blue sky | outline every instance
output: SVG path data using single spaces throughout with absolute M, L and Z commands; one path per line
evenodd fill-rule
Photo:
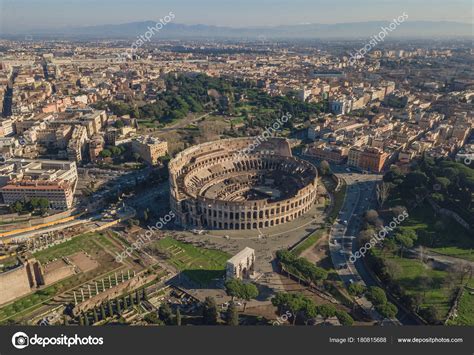
M 57 27 L 124 23 L 128 22 L 159 19 L 171 11 L 176 15 L 175 23 L 194 24 L 205 24 L 238 27 L 253 26 L 286 25 L 306 23 L 333 23 L 356 22 L 376 20 L 389 20 L 405 11 L 409 16 L 411 21 L 418 20 L 473 22 L 473 0 L 112 0 L 0 0 L 0 27 L 2 31 L 13 32 L 20 27 L 24 30 Z

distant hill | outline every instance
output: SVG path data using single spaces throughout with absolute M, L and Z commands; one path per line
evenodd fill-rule
M 390 25 L 390 21 L 375 21 L 369 22 L 329 24 L 309 24 L 266 27 L 253 27 L 243 28 L 221 27 L 205 25 L 187 25 L 170 22 L 160 30 L 158 34 L 154 36 L 152 40 L 163 39 L 201 39 L 205 38 L 212 39 L 222 38 L 239 39 L 257 39 L 261 38 L 270 39 L 294 39 L 298 38 L 305 39 L 362 39 L 375 35 L 381 31 L 381 27 Z M 155 26 L 156 22 L 152 21 L 145 21 L 121 24 L 91 26 L 85 27 L 74 27 L 55 29 L 39 30 L 9 34 L 5 33 L 3 35 L 15 35 L 34 34 L 34 37 L 89 38 L 134 38 L 145 33 L 149 27 Z M 392 32 L 388 34 L 386 38 L 435 38 L 458 37 L 473 37 L 473 26 L 467 23 L 449 22 L 409 21 L 409 19 L 402 23 Z

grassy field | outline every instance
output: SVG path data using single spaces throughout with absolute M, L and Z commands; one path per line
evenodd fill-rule
M 139 129 L 140 128 L 156 128 L 157 126 L 156 122 L 153 120 L 138 120 Z
M 98 247 L 104 246 L 110 251 L 114 251 L 116 248 L 112 242 L 104 235 L 95 233 L 88 233 L 75 237 L 69 241 L 57 245 L 44 250 L 39 251 L 33 254 L 36 258 L 38 260 L 42 263 L 48 262 L 65 256 L 71 255 L 82 250 L 91 255 L 96 251 Z
M 434 252 L 467 260 L 474 261 L 474 240 L 465 229 L 452 219 L 438 216 L 435 216 L 433 210 L 427 203 L 409 212 L 409 217 L 399 229 L 412 229 L 417 233 L 418 237 L 417 243 L 427 247 Z
M 341 209 L 344 203 L 346 192 L 347 185 L 343 179 L 341 183 L 340 187 L 338 191 L 334 191 L 328 183 L 325 183 L 327 190 L 331 192 L 333 195 L 333 207 L 328 217 L 330 221 L 334 221 L 338 216 Z
M 319 230 L 313 233 L 307 238 L 293 249 L 291 250 L 294 254 L 298 256 L 304 251 L 308 249 L 314 245 L 320 238 L 324 236 L 327 231 L 325 230 Z
M 225 263 L 231 257 L 227 253 L 217 250 L 201 248 L 196 247 L 191 244 L 184 243 L 168 237 L 155 243 L 152 245 L 162 251 L 166 252 L 169 256 L 168 262 L 187 275 L 189 278 L 203 286 L 211 283 L 214 279 L 222 277 L 225 271 Z
M 401 258 L 397 255 L 384 255 L 384 260 L 389 260 L 395 263 L 400 267 L 400 271 L 394 275 L 394 280 L 398 282 L 403 289 L 409 294 L 420 294 L 423 298 L 421 308 L 426 308 L 433 306 L 437 309 L 441 319 L 445 318 L 450 308 L 450 291 L 444 282 L 448 275 L 448 271 L 436 270 L 432 269 L 427 265 L 416 259 Z M 421 281 L 423 277 L 427 277 L 432 281 L 431 285 L 423 287 Z M 379 256 L 380 251 L 378 251 Z
M 474 326 L 474 294 L 470 294 L 474 288 L 474 279 L 471 279 L 468 285 L 470 287 L 465 289 L 458 306 L 457 313 L 457 317 L 449 322 L 450 325 L 465 325 Z
M 32 254 L 43 264 L 52 260 L 73 254 L 82 250 L 86 252 L 94 259 L 99 262 L 99 266 L 88 272 L 76 274 L 16 300 L 12 303 L 0 308 L 0 322 L 10 319 L 16 320 L 42 306 L 48 300 L 68 290 L 119 267 L 119 264 L 115 263 L 114 257 L 105 251 L 113 252 L 116 248 L 114 244 L 104 235 L 95 233 L 88 233 L 73 238 L 69 241 Z
M 17 318 L 40 307 L 46 300 L 54 296 L 56 293 L 60 283 L 51 286 L 19 299 L 16 301 L 4 307 L 0 308 L 0 322 L 6 319 L 14 316 Z

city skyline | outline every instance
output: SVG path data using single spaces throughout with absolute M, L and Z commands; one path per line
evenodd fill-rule
M 232 27 L 264 27 L 284 25 L 353 23 L 390 20 L 404 11 L 410 14 L 410 21 L 450 21 L 472 24 L 472 5 L 470 1 L 463 0 L 447 3 L 440 1 L 429 2 L 429 11 L 426 11 L 427 2 L 422 0 L 412 1 L 381 1 L 365 0 L 355 6 L 351 1 L 343 0 L 337 2 L 298 0 L 290 4 L 280 0 L 241 1 L 237 5 L 236 2 L 208 0 L 199 3 L 186 0 L 172 1 L 166 0 L 159 3 L 149 0 L 142 0 L 132 3 L 121 0 L 112 2 L 108 0 L 100 2 L 90 0 L 82 1 L 73 0 L 66 3 L 55 0 L 44 1 L 40 4 L 32 0 L 0 1 L 0 33 L 22 33 L 30 30 L 69 27 L 83 27 L 110 24 L 118 24 L 157 20 L 172 10 L 176 15 L 176 23 L 191 25 L 199 24 Z
M 29 347 L 30 354 L 49 345 L 53 352 L 82 349 L 88 354 L 132 354 L 143 348 L 174 354 L 285 355 L 304 349 L 339 354 L 388 354 L 421 350 L 444 354 L 468 354 L 473 347 L 474 301 L 474 40 L 471 0 L 331 0 L 159 0 L 0 0 L 0 330 L 0 355 Z M 242 328 L 260 340 L 235 342 Z

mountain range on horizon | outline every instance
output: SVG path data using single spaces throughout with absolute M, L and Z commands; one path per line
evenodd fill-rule
M 370 37 L 379 33 L 382 27 L 388 27 L 392 21 L 371 21 L 367 22 L 339 23 L 335 24 L 312 24 L 284 25 L 268 27 L 251 27 L 241 28 L 206 25 L 188 25 L 170 22 L 165 25 L 150 40 L 167 39 L 297 39 L 361 39 Z M 142 35 L 157 23 L 156 21 L 142 21 L 119 24 L 111 24 L 91 26 L 44 29 L 31 31 L 19 31 L 15 33 L 0 33 L 0 36 L 13 37 L 29 35 L 35 38 L 53 37 L 64 38 L 124 39 L 135 38 Z M 468 23 L 441 21 L 413 21 L 407 20 L 398 25 L 393 31 L 388 31 L 386 38 L 436 38 L 459 37 L 473 37 L 473 25 Z

